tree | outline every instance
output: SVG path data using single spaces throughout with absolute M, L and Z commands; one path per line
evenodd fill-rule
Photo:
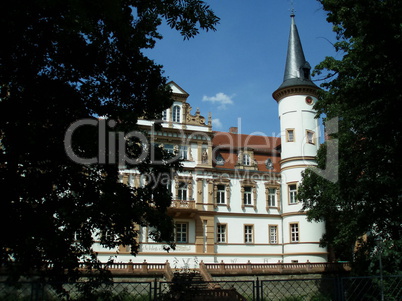
M 402 48 L 402 24 L 401 20 L 402 8 L 399 1 L 391 0 L 359 0 L 355 1 L 339 0 L 319 0 L 328 14 L 327 20 L 333 24 L 339 41 L 334 45 L 343 58 L 339 59 L 328 57 L 316 67 L 316 74 L 325 74 L 327 81 L 321 85 L 324 89 L 316 108 L 320 114 L 325 114 L 327 122 L 335 117 L 339 122 L 338 132 L 329 135 L 329 140 L 321 148 L 318 154 L 318 167 L 323 168 L 330 166 L 339 168 L 339 180 L 332 182 L 325 180 L 311 170 L 307 170 L 303 176 L 303 183 L 300 187 L 299 198 L 303 200 L 310 220 L 326 220 L 327 232 L 323 238 L 323 244 L 332 247 L 336 254 L 336 259 L 351 260 L 364 272 L 375 272 L 374 263 L 378 257 L 378 249 L 375 242 L 378 238 L 382 241 L 385 260 L 385 268 L 392 272 L 401 271 L 402 221 L 401 209 L 402 193 L 402 118 L 400 113 L 402 108 L 402 93 L 400 86 L 402 79 L 402 58 L 396 50 Z M 327 143 L 336 143 L 339 149 L 338 157 L 326 158 Z
M 66 269 L 71 280 L 79 276 L 76 272 L 80 260 L 97 261 L 92 248 L 94 233 L 99 237 L 103 245 L 112 248 L 121 245 L 131 245 L 133 255 L 138 251 L 137 234 L 133 224 L 147 225 L 157 230 L 150 234 L 158 241 L 165 241 L 173 245 L 173 222 L 165 213 L 171 201 L 171 195 L 159 179 L 180 167 L 180 163 L 167 161 L 169 155 L 161 149 L 147 143 L 147 139 L 137 131 L 136 125 L 138 118 L 157 119 L 161 117 L 161 111 L 172 104 L 171 93 L 162 74 L 162 67 L 143 55 L 142 49 L 153 47 L 160 35 L 157 30 L 163 19 L 186 39 L 194 37 L 201 29 L 214 31 L 219 19 L 202 0 L 101 0 L 97 1 L 83 0 L 17 0 L 0 2 L 2 16 L 0 22 L 3 32 L 0 50 L 0 190 L 2 194 L 0 204 L 0 262 L 18 276 L 33 270 L 46 272 L 47 276 L 63 276 Z M 135 167 L 143 174 L 149 174 L 151 179 L 143 188 L 131 188 L 118 182 L 119 163 L 130 167 Z M 83 165 L 72 157 L 83 159 Z M 156 160 L 164 163 L 153 164 Z

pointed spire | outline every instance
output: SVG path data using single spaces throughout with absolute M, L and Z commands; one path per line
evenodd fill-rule
M 284 77 L 283 82 L 278 89 L 293 86 L 316 86 L 311 80 L 310 76 L 310 72 L 311 68 L 309 64 L 306 60 L 304 54 L 297 27 L 295 23 L 295 15 L 293 9 L 290 16 L 291 18 L 291 23 L 287 54 Z

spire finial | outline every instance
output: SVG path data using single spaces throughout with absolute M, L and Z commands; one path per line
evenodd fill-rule
M 283 82 L 278 90 L 286 87 L 301 86 L 309 86 L 316 87 L 316 85 L 311 81 L 310 74 L 311 67 L 305 58 L 299 34 L 295 22 L 293 5 L 294 1 L 291 0 L 292 7 L 291 22 L 289 37 L 285 69 L 284 78 Z
M 291 10 L 290 8 L 291 14 L 290 15 L 291 17 L 295 17 L 295 11 L 294 4 L 294 0 L 291 0 Z

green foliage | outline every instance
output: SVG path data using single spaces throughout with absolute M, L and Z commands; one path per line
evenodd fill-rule
M 327 79 L 320 100 L 316 105 L 319 114 L 325 114 L 328 120 L 332 118 L 339 118 L 339 128 L 337 133 L 330 135 L 330 139 L 338 144 L 339 154 L 337 162 L 326 160 L 326 145 L 324 144 L 318 154 L 319 167 L 324 168 L 326 164 L 335 164 L 339 172 L 339 180 L 335 183 L 329 182 L 308 170 L 303 174 L 303 183 L 299 191 L 299 198 L 304 201 L 310 220 L 327 220 L 327 232 L 323 238 L 322 243 L 334 249 L 336 254 L 334 259 L 351 260 L 356 263 L 356 268 L 362 272 L 378 272 L 378 265 L 375 238 L 380 237 L 383 241 L 384 269 L 393 272 L 400 271 L 402 267 L 400 259 L 402 232 L 401 202 L 402 198 L 402 159 L 401 155 L 402 149 L 402 93 L 400 86 L 402 79 L 402 58 L 396 50 L 402 47 L 402 25 L 401 18 L 402 8 L 399 1 L 391 0 L 359 0 L 355 1 L 339 0 L 319 0 L 328 14 L 328 21 L 333 23 L 339 41 L 334 45 L 342 57 L 339 59 L 328 57 L 316 67 L 316 73 L 326 73 Z M 355 242 L 361 239 L 359 248 L 355 250 Z
M 205 3 L 199 0 L 159 0 L 153 1 L 131 0 L 62 0 L 17 0 L 0 2 L 0 22 L 3 32 L 0 50 L 0 187 L 2 194 L 0 204 L 0 265 L 7 266 L 16 277 L 34 271 L 41 271 L 50 278 L 65 277 L 73 280 L 79 277 L 78 262 L 84 259 L 92 263 L 92 268 L 106 274 L 96 265 L 97 259 L 92 249 L 93 235 L 97 234 L 104 246 L 112 248 L 121 245 L 130 245 L 134 254 L 138 248 L 134 223 L 155 227 L 154 240 L 173 243 L 173 221 L 165 214 L 172 197 L 161 181 L 151 180 L 143 188 L 130 188 L 118 182 L 119 164 L 125 163 L 128 168 L 134 166 L 155 180 L 180 168 L 179 162 L 167 163 L 169 154 L 149 144 L 147 154 L 142 161 L 122 162 L 107 148 L 124 141 L 118 152 L 124 151 L 128 158 L 139 158 L 145 144 L 133 137 L 122 141 L 122 134 L 135 133 L 137 120 L 143 117 L 149 119 L 160 118 L 162 110 L 170 106 L 172 101 L 161 66 L 144 56 L 142 49 L 154 47 L 156 39 L 162 38 L 156 29 L 164 18 L 170 26 L 180 31 L 184 38 L 190 38 L 198 34 L 198 29 L 214 30 L 219 20 Z M 98 126 L 82 126 L 73 133 L 71 146 L 66 147 L 82 158 L 100 158 L 103 154 L 107 159 L 104 164 L 98 160 L 91 164 L 77 164 L 67 156 L 65 146 L 67 129 L 75 122 L 84 119 Z M 105 116 L 105 149 L 100 149 L 98 116 Z M 154 161 L 164 161 L 157 166 Z

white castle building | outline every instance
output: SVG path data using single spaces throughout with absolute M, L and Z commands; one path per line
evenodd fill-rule
M 229 132 L 215 132 L 212 128 L 211 116 L 207 119 L 200 115 L 198 109 L 193 116 L 188 101 L 189 94 L 174 82 L 169 83 L 173 92 L 174 102 L 171 108 L 164 111 L 162 129 L 154 134 L 154 142 L 169 150 L 177 150 L 183 160 L 183 171 L 176 174 L 170 186 L 173 200 L 168 212 L 175 220 L 176 249 L 166 253 L 163 244 L 152 241 L 147 234 L 149 230 L 145 227 L 140 229 L 140 251 L 136 257 L 131 255 L 129 248 L 122 247 L 117 250 L 108 250 L 95 245 L 101 261 L 105 262 L 113 255 L 116 262 L 137 262 L 162 263 L 167 260 L 171 263 L 194 265 L 201 261 L 208 263 L 224 262 L 229 263 L 254 263 L 327 262 L 327 249 L 318 246 L 324 231 L 324 224 L 308 222 L 301 203 L 296 199 L 297 188 L 301 180 L 301 173 L 306 167 L 314 165 L 318 147 L 318 124 L 313 107 L 319 88 L 310 80 L 310 66 L 305 58 L 296 25 L 292 14 L 287 57 L 283 82 L 273 95 L 278 104 L 281 138 L 238 134 L 236 128 L 231 128 Z M 121 177 L 124 184 L 136 186 L 141 185 L 141 175 L 135 170 L 121 170 Z M 145 128 L 151 127 L 153 122 L 140 119 L 139 124 Z

